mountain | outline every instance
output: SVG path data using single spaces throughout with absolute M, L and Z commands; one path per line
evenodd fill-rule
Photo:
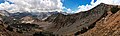
M 13 13 L 9 13 L 9 11 L 4 10 L 0 10 L 1 17 L 2 16 L 13 17 L 17 19 L 23 18 L 23 17 L 27 16 L 31 16 L 42 20 L 43 19 L 48 17 L 52 15 L 53 14 L 61 13 L 66 14 L 67 14 L 67 13 L 55 11 L 53 12 L 21 12 Z
M 53 14 L 59 13 L 57 12 L 31 12 L 33 13 L 25 12 L 21 12 L 23 13 L 18 12 L 16 13 L 12 13 L 11 12 L 10 17 L 14 17 L 18 19 L 19 19 L 26 16 L 31 16 L 39 19 L 43 19 Z
M 1 27 L 0 32 L 1 32 L 0 34 L 2 34 L 2 36 L 119 36 L 120 32 L 119 33 L 120 29 L 119 27 L 120 25 L 119 26 L 120 21 L 119 23 L 120 19 L 120 6 L 116 5 L 110 5 L 102 3 L 92 9 L 91 9 L 87 11 L 83 11 L 78 13 L 73 14 L 69 14 L 60 12 L 58 14 L 57 10 L 56 12 L 52 12 L 36 13 L 31 13 L 33 14 L 24 12 L 22 13 L 13 13 L 9 15 L 11 16 L 7 17 L 2 17 L 3 20 L 0 21 L 5 23 L 1 24 L 0 25 L 0 29 Z M 29 23 L 23 23 L 20 21 L 27 22 Z M 40 19 L 44 19 L 45 20 L 40 20 Z M 13 18 L 17 18 L 16 20 Z
M 19 19 L 26 16 L 31 16 L 32 14 L 27 12 L 23 12 L 23 13 L 18 12 L 16 13 L 11 13 L 9 17 L 13 17 Z
M 41 19 L 43 20 L 52 15 L 52 14 L 56 14 L 60 12 L 55 11 L 57 12 L 42 12 L 38 13 L 40 12 L 32 13 L 33 16 L 34 14 L 34 17 L 38 17 L 36 18 Z
M 120 25 L 120 10 L 115 13 L 110 12 L 112 11 L 108 11 L 107 15 L 108 13 L 108 15 L 96 22 L 96 25 L 93 26 L 95 27 L 91 29 L 82 34 L 78 34 L 78 36 L 119 36 L 120 32 L 120 27 L 119 29 Z
M 109 15 L 106 13 L 109 11 L 111 11 L 112 14 L 113 12 L 113 14 L 117 12 L 119 10 L 120 10 L 120 8 L 117 7 L 119 6 L 115 5 L 109 5 L 102 3 L 100 4 L 92 9 L 91 9 L 87 11 L 76 13 L 77 14 L 65 15 L 61 14 L 53 15 L 49 17 L 47 17 L 49 18 L 44 21 L 52 22 L 51 23 L 46 30 L 52 32 L 54 33 L 52 34 L 63 35 L 69 35 L 73 34 L 74 35 L 78 35 L 78 33 L 81 34 L 87 31 L 95 26 L 96 22 L 97 22 L 101 19 L 107 16 L 105 15 Z
M 10 14 L 8 11 L 4 10 L 0 10 L 0 15 L 3 16 L 9 16 Z

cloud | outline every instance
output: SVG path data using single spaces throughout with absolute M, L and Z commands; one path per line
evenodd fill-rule
M 100 3 L 112 4 L 112 5 L 120 5 L 120 0 L 97 0 L 95 3 L 94 0 L 91 1 L 91 3 L 90 3 L 91 5 L 86 4 L 86 5 L 81 5 L 79 6 L 77 11 L 73 11 L 73 10 L 71 10 L 70 8 L 63 7 L 63 3 L 62 3 L 64 0 L 7 0 L 5 2 L 0 4 L 0 10 L 6 10 L 12 13 L 15 13 L 15 12 L 24 12 L 24 11 L 28 11 L 28 12 L 51 12 L 51 11 L 63 11 L 63 9 L 65 9 L 67 13 L 73 13 L 74 12 L 74 13 L 77 13 L 81 11 L 86 11 L 93 8 L 93 7 L 97 6 L 98 4 L 100 4 Z M 10 4 L 9 2 L 15 3 L 14 4 Z M 8 2 L 8 1 L 10 1 Z
M 74 13 L 76 11 L 74 11 L 69 8 L 63 7 L 62 10 L 63 8 L 64 12 L 69 13 Z
M 120 0 L 97 0 L 95 3 L 94 0 L 92 0 L 90 4 L 92 5 L 85 4 L 87 5 L 81 5 L 79 6 L 77 11 L 74 13 L 77 13 L 81 11 L 86 11 L 91 9 L 101 3 L 109 4 L 114 5 L 120 5 Z
M 69 13 L 74 13 L 76 11 L 72 11 L 69 7 L 69 10 L 68 8 L 66 12 Z
M 62 7 L 63 3 L 62 5 L 61 0 L 7 0 L 5 1 L 10 1 L 8 2 L 7 2 L 0 4 L 0 9 L 6 10 L 12 13 L 19 12 L 27 11 L 30 12 L 46 12 L 50 11 L 48 12 L 53 11 L 62 11 L 63 5 Z M 15 4 L 10 4 L 8 3 L 11 2 Z

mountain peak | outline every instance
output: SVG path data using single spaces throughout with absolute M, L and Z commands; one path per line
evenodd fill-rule
M 120 8 L 118 8 L 118 5 L 110 5 L 102 3 L 97 6 L 87 11 L 80 12 L 75 14 L 65 15 L 61 14 L 55 15 L 53 15 L 47 18 L 49 19 L 45 20 L 53 23 L 48 27 L 47 31 L 50 31 L 54 33 L 54 34 L 65 35 L 68 33 L 69 35 L 69 33 L 73 33 L 73 34 L 77 32 L 78 30 L 80 33 L 84 33 L 85 32 L 84 30 L 88 31 L 85 29 L 89 29 L 88 30 L 93 27 L 94 27 L 95 23 L 98 21 L 100 21 L 98 20 L 106 16 L 108 11 L 111 11 L 113 14 L 120 10 Z M 71 29 L 72 27 L 72 31 Z M 83 31 L 84 31 L 84 32 L 83 32 Z

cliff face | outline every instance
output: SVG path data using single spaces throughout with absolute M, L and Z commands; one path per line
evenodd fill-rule
M 102 3 L 100 4 L 94 8 L 88 11 L 82 12 L 76 14 L 68 15 L 59 14 L 50 16 L 46 21 L 47 21 L 51 22 L 50 26 L 47 26 L 49 27 L 45 30 L 52 32 L 53 32 L 53 34 L 63 35 L 67 35 L 71 34 L 76 35 L 84 33 L 95 26 L 96 22 L 103 18 L 103 17 L 107 17 L 105 16 L 109 14 L 107 14 L 108 11 L 112 11 L 112 13 L 117 13 L 115 12 L 119 10 L 118 6 L 108 5 Z

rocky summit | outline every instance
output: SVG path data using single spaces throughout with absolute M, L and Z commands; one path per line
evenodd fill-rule
M 110 5 L 102 3 L 93 8 L 87 11 L 83 11 L 78 13 L 72 14 L 68 14 L 66 15 L 61 13 L 57 13 L 53 14 L 52 12 L 52 15 L 48 17 L 43 20 L 41 20 L 37 17 L 38 18 L 31 16 L 31 14 L 28 15 L 30 16 L 23 16 L 18 19 L 15 18 L 17 17 L 5 16 L 4 13 L 0 13 L 1 17 L 0 15 L 0 35 L 3 36 L 119 36 L 120 34 L 120 21 L 119 23 L 120 19 L 120 6 L 116 5 Z M 28 14 L 23 13 L 26 15 Z M 4 12 L 2 11 L 0 11 L 0 12 Z M 6 14 L 8 14 L 7 12 Z M 13 13 L 12 15 L 14 15 Z

